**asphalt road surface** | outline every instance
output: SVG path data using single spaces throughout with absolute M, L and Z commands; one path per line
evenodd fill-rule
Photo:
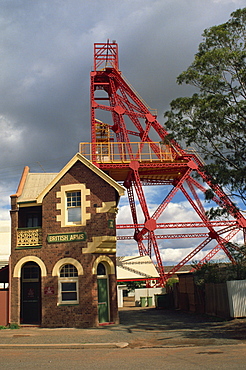
M 246 369 L 246 318 L 231 320 L 223 320 L 219 318 L 176 311 L 159 310 L 152 308 L 127 307 L 120 310 L 120 325 L 103 326 L 99 328 L 83 329 L 67 328 L 47 329 L 43 328 L 25 327 L 14 330 L 0 330 L 0 369 L 95 369 L 115 369 L 119 370 L 130 369 L 163 369 L 174 370 L 211 369 L 227 369 L 234 370 Z
M 118 349 L 46 349 L 30 349 L 12 350 L 0 349 L 0 369 L 62 369 L 85 369 L 92 370 L 97 369 L 102 370 L 106 369 L 119 370 L 157 369 L 180 370 L 206 369 L 237 370 L 246 369 L 246 345 L 240 345 L 226 346 L 200 347 L 153 348 L 143 349 L 130 348 Z

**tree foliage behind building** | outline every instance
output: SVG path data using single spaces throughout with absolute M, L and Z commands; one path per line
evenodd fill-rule
M 235 263 L 228 263 L 208 262 L 201 266 L 199 266 L 199 263 L 194 263 L 193 266 L 195 269 L 194 275 L 195 279 L 195 283 L 201 287 L 204 287 L 206 283 L 225 283 L 226 281 L 237 280 L 246 280 L 246 245 L 239 246 L 238 244 L 237 249 L 229 243 L 228 243 L 227 247 Z
M 239 197 L 246 205 L 246 70 L 246 7 L 235 11 L 226 23 L 206 29 L 203 34 L 203 41 L 200 45 L 193 62 L 189 68 L 178 76 L 177 80 L 179 84 L 189 84 L 194 86 L 197 92 L 190 97 L 181 97 L 171 101 L 171 109 L 165 113 L 167 120 L 165 125 L 171 132 L 170 137 L 183 141 L 188 146 L 193 145 L 207 162 L 204 170 L 213 176 L 215 183 L 228 188 L 231 194 Z

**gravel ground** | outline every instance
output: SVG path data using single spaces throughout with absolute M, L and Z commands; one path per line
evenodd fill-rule
M 64 344 L 81 344 L 85 343 L 89 344 L 116 343 L 128 343 L 130 348 L 134 348 L 192 346 L 202 346 L 246 344 L 246 318 L 226 321 L 215 317 L 178 311 L 160 310 L 154 308 L 126 307 L 119 310 L 120 324 L 88 329 L 77 329 L 73 328 L 67 329 L 61 328 L 55 329 L 51 329 L 31 327 L 23 327 L 19 329 L 8 329 L 0 330 L 0 345 L 37 344 L 53 345 Z

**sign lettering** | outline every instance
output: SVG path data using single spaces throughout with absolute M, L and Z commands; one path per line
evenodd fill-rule
M 49 234 L 47 237 L 47 242 L 50 243 L 59 243 L 66 242 L 85 241 L 86 239 L 86 233 L 82 232 L 78 232 L 80 233 L 76 233 L 58 234 Z

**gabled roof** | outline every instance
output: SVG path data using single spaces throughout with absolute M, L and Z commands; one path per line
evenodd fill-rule
M 22 176 L 19 184 L 18 189 L 16 194 L 11 195 L 11 197 L 18 197 L 18 203 L 34 202 L 38 204 L 41 204 L 44 197 L 50 190 L 69 170 L 78 160 L 82 163 L 105 181 L 114 188 L 118 192 L 119 196 L 124 195 L 125 189 L 109 176 L 88 160 L 84 156 L 79 153 L 77 153 L 64 167 L 59 173 L 29 173 L 29 169 L 27 166 L 24 168 Z
M 37 203 L 42 203 L 44 197 L 51 189 L 69 170 L 77 161 L 79 161 L 91 170 L 97 175 L 100 177 L 110 185 L 118 192 L 119 196 L 120 196 L 124 195 L 125 189 L 109 176 L 88 160 L 82 155 L 78 152 L 64 167 L 53 179 L 40 193 L 37 197 Z
M 48 185 L 57 175 L 57 173 L 28 173 L 26 177 L 26 180 L 21 194 L 18 199 L 18 203 L 31 202 L 35 202 L 38 196 Z

